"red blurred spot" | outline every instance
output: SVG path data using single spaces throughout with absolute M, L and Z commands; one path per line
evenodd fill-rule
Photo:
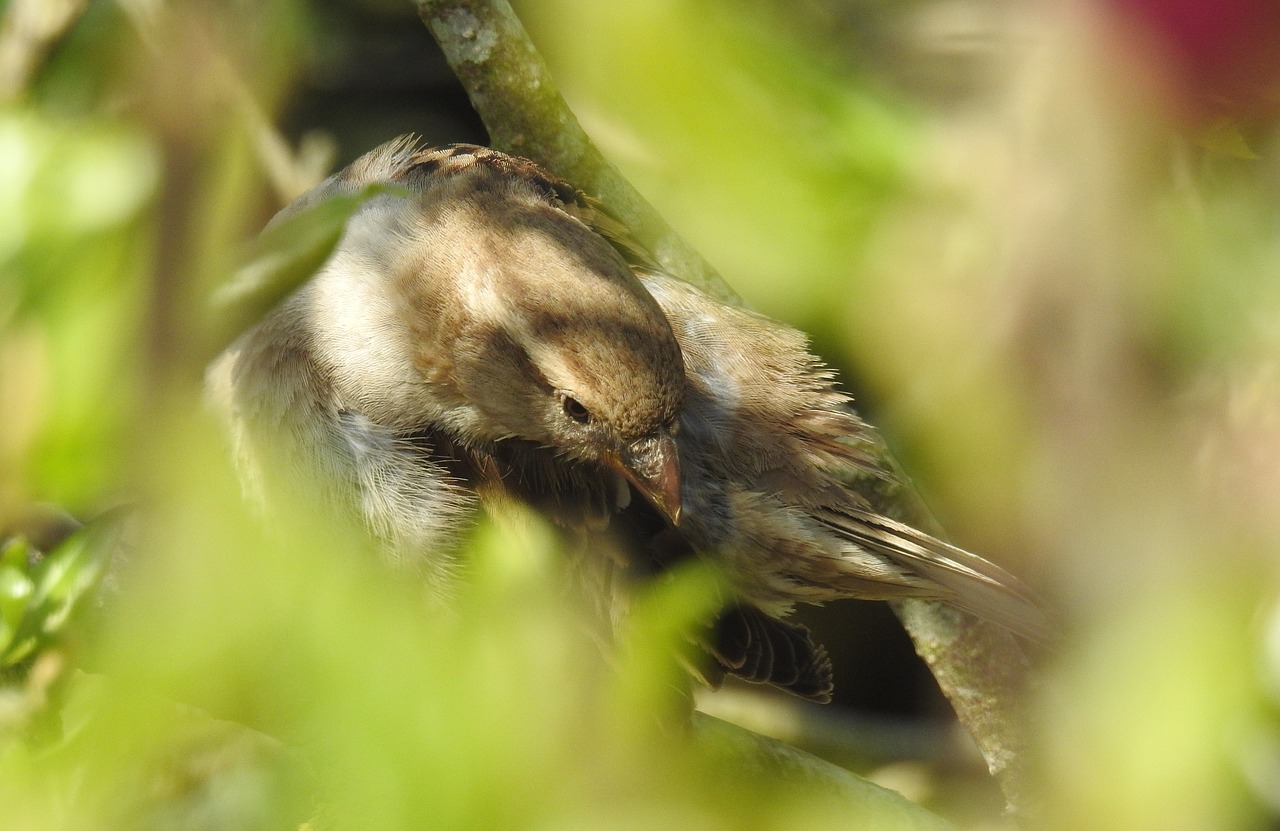
M 1190 117 L 1196 120 L 1225 116 L 1243 118 L 1273 115 L 1280 111 L 1280 0 L 1106 0 L 1107 4 L 1120 13 L 1164 60 L 1168 79 Z

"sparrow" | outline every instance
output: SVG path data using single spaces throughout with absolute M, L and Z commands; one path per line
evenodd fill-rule
M 852 484 L 861 473 L 890 477 L 869 450 L 870 431 L 798 330 L 720 299 L 665 273 L 592 198 L 530 161 L 472 144 L 422 148 L 414 137 L 401 137 L 370 152 L 281 211 L 275 223 L 335 195 L 388 185 L 356 210 L 334 252 L 313 278 L 238 339 L 210 368 L 209 389 L 228 422 L 248 486 L 268 503 L 270 484 L 310 489 L 322 503 L 359 519 L 392 558 L 418 569 L 426 583 L 445 595 L 456 571 L 455 542 L 477 513 L 515 503 L 535 509 L 562 531 L 591 590 L 613 598 L 693 557 L 712 561 L 727 582 L 726 605 L 699 641 L 698 674 L 713 686 L 731 674 L 822 702 L 830 699 L 833 673 L 828 655 L 804 627 L 786 619 L 797 603 L 916 597 L 938 599 L 1033 639 L 1045 634 L 1037 600 L 1016 578 L 984 559 L 874 511 Z M 603 601 L 615 617 L 626 603 Z

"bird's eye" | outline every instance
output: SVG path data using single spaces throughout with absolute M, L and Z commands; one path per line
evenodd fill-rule
M 563 401 L 563 407 L 565 414 L 578 423 L 585 424 L 589 422 L 591 417 L 589 412 L 579 401 L 572 397 L 568 396 L 564 396 Z

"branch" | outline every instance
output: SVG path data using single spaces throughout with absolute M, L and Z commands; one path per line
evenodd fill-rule
M 0 27 L 0 101 L 9 102 L 18 100 L 27 91 L 48 54 L 58 40 L 84 12 L 89 0 L 12 0 L 5 11 Z
M 919 831 L 945 831 L 952 826 L 895 791 L 883 787 L 817 757 L 798 750 L 788 744 L 703 713 L 694 712 L 693 717 L 694 735 L 711 740 L 723 752 L 730 753 L 736 765 L 747 759 L 748 765 L 772 779 L 794 782 L 831 796 L 844 799 L 858 807 L 860 823 L 852 824 L 873 827 L 907 828 Z
M 546 65 L 506 0 L 415 0 L 420 16 L 435 37 L 485 125 L 494 148 L 531 159 L 601 200 L 665 270 L 726 300 L 738 300 L 735 294 L 698 252 L 671 229 L 655 210 L 594 146 L 559 93 Z
M 419 13 L 467 91 L 496 148 L 534 160 L 601 200 L 670 273 L 730 301 L 737 296 L 691 246 L 679 237 L 595 147 L 558 91 L 548 69 L 506 0 L 415 0 Z M 1017 714 L 1026 661 L 1014 638 L 999 627 L 975 620 L 943 604 L 929 601 L 902 601 L 893 607 L 964 725 L 977 744 L 1015 813 L 1025 808 L 1027 799 L 1024 742 Z M 927 527 L 933 524 L 917 495 L 908 487 L 893 487 L 867 480 L 865 490 L 877 511 Z M 879 442 L 875 452 L 888 469 L 898 470 L 886 446 Z

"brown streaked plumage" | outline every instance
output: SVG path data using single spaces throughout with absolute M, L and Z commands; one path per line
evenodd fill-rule
M 581 557 L 596 562 L 601 593 L 692 556 L 716 559 L 729 579 L 734 597 L 706 637 L 706 677 L 713 682 L 727 672 L 823 701 L 830 694 L 830 662 L 805 629 L 783 620 L 797 602 L 819 603 L 844 598 L 935 597 L 1033 638 L 1041 634 L 1041 616 L 1017 580 L 985 560 L 878 514 L 847 484 L 851 471 L 882 472 L 864 448 L 867 431 L 799 331 L 728 304 L 662 273 L 590 199 L 529 161 L 470 145 L 423 149 L 404 137 L 366 155 L 282 212 L 293 213 L 328 196 L 385 181 L 408 190 L 376 195 L 354 215 L 337 250 L 315 278 L 238 341 L 211 370 L 211 387 L 229 417 L 251 481 L 259 483 L 281 468 L 317 485 L 324 499 L 352 508 L 393 555 L 419 563 L 432 584 L 448 584 L 450 542 L 479 505 L 513 498 L 537 508 L 582 544 Z

